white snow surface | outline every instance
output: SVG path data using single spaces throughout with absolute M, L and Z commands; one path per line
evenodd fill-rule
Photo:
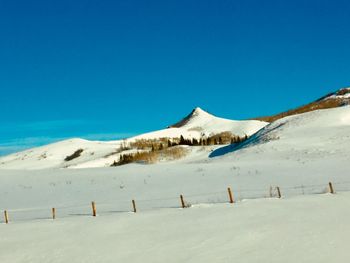
M 0 224 L 0 262 L 195 262 L 318 262 L 347 262 L 350 231 L 349 225 L 350 185 L 350 106 L 333 109 L 316 111 L 284 118 L 268 125 L 242 144 L 234 146 L 191 147 L 192 151 L 186 158 L 171 162 L 148 165 L 134 164 L 112 168 L 19 170 L 0 169 L 0 209 L 9 211 L 10 224 Z M 98 217 L 91 217 L 90 201 L 96 201 Z M 280 187 L 283 199 L 269 198 L 270 194 L 275 195 L 275 185 Z M 227 187 L 231 187 L 236 203 L 228 204 Z M 193 206 L 187 209 L 180 209 L 180 193 L 184 196 L 186 203 Z M 49 219 L 52 206 L 58 210 L 56 221 Z M 136 200 L 138 213 L 130 213 L 132 198 Z M 332 182 L 336 195 L 328 194 L 328 182 Z M 111 142 L 110 147 L 115 148 L 119 142 Z M 92 148 L 99 142 L 91 142 Z M 80 141 L 72 140 L 71 145 Z M 104 150 L 109 143 L 101 146 Z
M 122 262 L 135 263 L 144 262 L 161 263 L 165 262 L 174 263 L 182 262 L 197 263 L 214 263 L 234 262 L 249 263 L 274 262 L 293 263 L 348 262 L 348 245 L 350 241 L 350 229 L 349 225 L 350 215 L 350 194 L 308 196 L 289 199 L 263 199 L 235 204 L 201 205 L 188 209 L 169 209 L 132 214 L 132 213 L 101 215 L 97 217 L 84 216 L 51 220 L 41 220 L 4 225 L 0 225 L 1 262 L 11 263 L 81 262 L 87 263 L 104 262 Z
M 177 128 L 170 128 L 144 134 L 124 140 L 105 142 L 84 140 L 79 138 L 66 140 L 59 142 L 31 149 L 0 158 L 0 169 L 36 169 L 59 168 L 85 168 L 108 167 L 115 161 L 119 160 L 120 153 L 119 149 L 122 143 L 126 143 L 140 139 L 178 138 L 182 135 L 186 138 L 200 138 L 204 135 L 208 136 L 222 132 L 229 131 L 236 135 L 243 136 L 246 134 L 251 135 L 268 124 L 265 122 L 252 120 L 246 121 L 235 121 L 216 117 L 206 112 L 199 108 L 195 108 L 189 121 L 183 127 Z M 72 154 L 79 149 L 83 149 L 81 156 L 67 163 L 64 159 Z

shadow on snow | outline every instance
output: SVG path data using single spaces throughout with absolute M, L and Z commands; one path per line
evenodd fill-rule
M 285 125 L 285 123 L 281 123 L 272 128 L 270 124 L 263 128 L 251 136 L 251 137 L 244 141 L 239 143 L 232 144 L 219 148 L 215 150 L 209 154 L 209 158 L 213 158 L 218 157 L 241 150 L 245 148 L 252 147 L 259 144 L 265 143 L 278 138 L 271 136 L 270 137 L 270 133 L 277 129 L 278 129 Z

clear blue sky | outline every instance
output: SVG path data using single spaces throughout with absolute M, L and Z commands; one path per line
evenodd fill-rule
M 107 1 L 103 0 L 17 1 L 0 0 L 0 155 L 68 137 L 80 137 L 92 139 L 111 139 L 161 128 L 176 121 L 191 111 L 197 105 L 219 116 L 235 119 L 242 119 L 276 113 L 311 101 L 333 90 L 350 85 L 350 0 L 279 0 L 273 1 L 227 0 L 213 1 L 199 0 L 147 1 L 123 0 Z

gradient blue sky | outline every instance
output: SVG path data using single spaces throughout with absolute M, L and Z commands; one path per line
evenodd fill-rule
M 34 1 L 0 0 L 0 154 L 7 153 L 69 137 L 81 137 L 91 139 L 114 139 L 165 127 L 189 113 L 197 105 L 219 116 L 235 119 L 242 119 L 276 113 L 306 103 L 334 90 L 350 85 L 350 0 L 311 0 L 269 1 L 233 0 L 207 1 L 203 0 L 145 1 L 126 0 L 122 1 L 88 0 Z

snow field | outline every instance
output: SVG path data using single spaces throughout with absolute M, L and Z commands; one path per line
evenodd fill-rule
M 0 174 L 2 181 L 0 188 L 0 211 L 7 209 L 9 213 L 11 222 L 19 222 L 37 219 L 46 219 L 51 217 L 51 207 L 56 208 L 57 218 L 62 218 L 91 215 L 91 201 L 95 201 L 98 214 L 103 215 L 128 212 L 132 210 L 131 200 L 135 200 L 138 212 L 181 207 L 179 195 L 183 194 L 186 204 L 204 204 L 227 203 L 229 199 L 227 188 L 231 187 L 235 201 L 239 202 L 246 199 L 277 197 L 276 185 L 280 187 L 282 196 L 287 198 L 300 195 L 320 194 L 329 192 L 328 182 L 330 178 L 327 173 L 322 177 L 318 174 L 310 174 L 307 179 L 302 177 L 296 180 L 293 174 L 287 176 L 279 171 L 260 174 L 260 171 L 242 167 L 238 168 L 225 165 L 220 166 L 214 163 L 208 167 L 200 167 L 194 164 L 183 165 L 180 170 L 178 165 L 163 165 L 163 170 L 158 170 L 159 165 L 138 165 L 126 166 L 122 169 L 57 170 L 23 171 L 6 171 L 6 174 Z M 347 174 L 331 178 L 336 192 L 350 191 L 350 181 L 346 181 Z
M 302 196 L 285 199 L 257 199 L 235 204 L 197 205 L 189 209 L 168 209 L 149 211 L 141 213 L 128 213 L 104 215 L 94 218 L 90 216 L 16 223 L 0 224 L 1 237 L 0 241 L 1 245 L 0 262 L 7 262 L 152 262 L 219 262 L 283 262 L 287 263 L 302 262 L 347 262 L 350 237 L 350 228 L 348 224 L 350 217 L 350 193 L 343 193 L 334 195 L 329 194 L 309 196 Z

